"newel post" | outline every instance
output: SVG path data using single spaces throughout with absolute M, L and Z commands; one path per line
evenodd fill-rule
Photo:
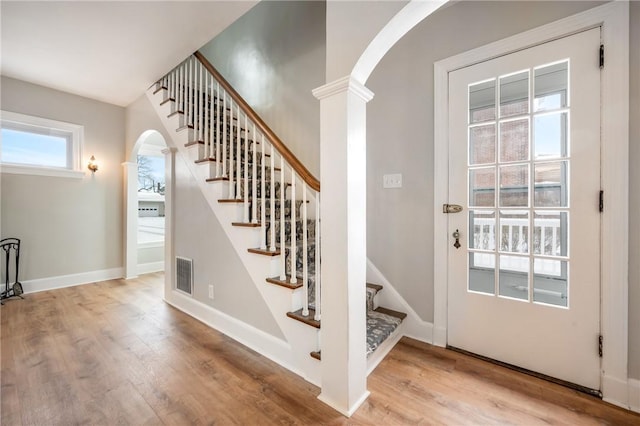
M 313 90 L 314 96 L 320 100 L 321 132 L 320 162 L 322 195 L 321 218 L 322 333 L 321 390 L 320 399 L 346 416 L 350 416 L 365 401 L 369 394 L 366 385 L 367 370 L 366 347 L 366 126 L 366 103 L 373 98 L 373 93 L 353 78 L 346 77 Z

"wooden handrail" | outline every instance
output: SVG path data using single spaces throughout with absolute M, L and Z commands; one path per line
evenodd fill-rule
M 297 173 L 307 184 L 310 188 L 318 192 L 320 191 L 320 183 L 288 148 L 252 108 L 246 102 L 214 67 L 201 52 L 197 51 L 193 54 L 216 79 L 242 109 L 245 114 L 251 119 L 260 130 L 269 140 L 275 148 Z

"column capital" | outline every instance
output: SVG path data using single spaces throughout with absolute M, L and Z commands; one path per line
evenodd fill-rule
M 320 100 L 345 92 L 350 92 L 358 96 L 366 102 L 370 101 L 375 94 L 352 76 L 346 76 L 329 83 L 328 83 L 313 90 L 312 92 L 315 97 Z
M 177 148 L 172 147 L 168 147 L 161 150 L 161 152 L 165 155 L 174 154 L 177 152 Z

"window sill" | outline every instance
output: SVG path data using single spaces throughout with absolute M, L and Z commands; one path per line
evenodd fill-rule
M 31 166 L 7 164 L 2 164 L 0 167 L 0 172 L 10 174 L 31 175 L 53 177 L 59 177 L 80 179 L 85 176 L 85 172 L 73 170 L 48 168 L 44 167 Z

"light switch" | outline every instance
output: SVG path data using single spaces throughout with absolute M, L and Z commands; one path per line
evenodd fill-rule
M 402 186 L 402 174 L 385 174 L 387 175 L 383 175 L 383 188 L 401 188 Z

